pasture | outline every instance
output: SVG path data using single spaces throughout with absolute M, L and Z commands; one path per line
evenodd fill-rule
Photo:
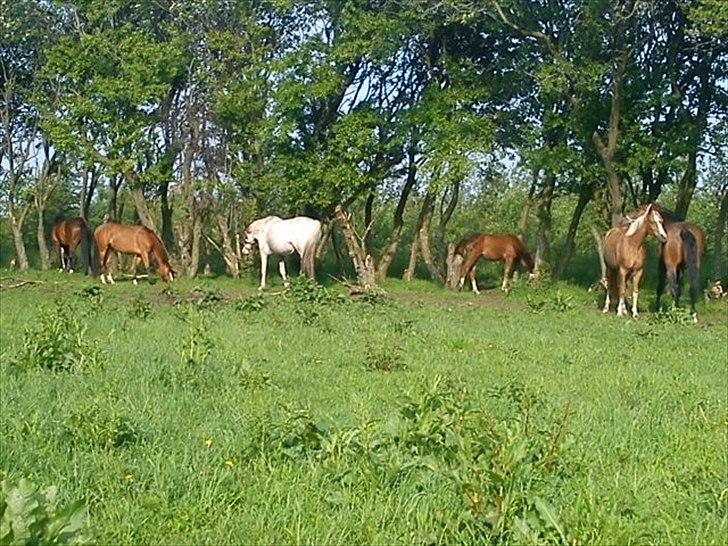
M 568 284 L 528 287 L 521 279 L 508 297 L 493 289 L 481 295 L 449 292 L 423 281 L 385 283 L 387 296 L 348 297 L 339 286 L 322 287 L 300 280 L 284 295 L 277 277 L 270 292 L 259 297 L 252 280 L 208 279 L 102 286 L 80 275 L 32 272 L 21 277 L 39 282 L 0 292 L 1 473 L 12 483 L 24 476 L 40 486 L 57 485 L 63 500 L 84 499 L 96 541 L 115 544 L 416 543 L 725 544 L 728 540 L 726 426 L 728 310 L 726 302 L 701 306 L 698 326 L 681 312 L 643 313 L 639 321 L 600 314 L 601 296 Z M 641 304 L 645 309 L 655 296 L 646 287 Z

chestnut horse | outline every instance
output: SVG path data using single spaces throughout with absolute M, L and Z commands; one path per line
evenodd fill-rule
M 165 281 L 174 281 L 175 273 L 170 264 L 166 249 L 161 241 L 154 232 L 143 226 L 136 225 L 132 226 L 110 222 L 100 226 L 95 230 L 94 234 L 101 261 L 101 282 L 115 284 L 111 274 L 108 270 L 108 262 L 114 252 L 134 255 L 134 284 L 137 284 L 136 269 L 140 261 L 144 264 L 145 269 L 150 268 L 149 255 L 153 254 L 157 262 L 159 275 Z
M 658 281 L 656 299 L 656 308 L 660 309 L 660 302 L 667 281 L 673 298 L 673 305 L 678 306 L 681 292 L 681 280 L 685 272 L 690 288 L 690 305 L 693 321 L 697 322 L 696 304 L 700 294 L 700 269 L 705 247 L 705 234 L 697 225 L 687 222 L 670 210 L 658 205 L 653 205 L 654 209 L 658 211 L 662 216 L 667 238 L 660 248 L 660 259 L 658 265 Z M 640 213 L 645 208 L 641 207 L 627 217 L 632 218 Z
M 66 219 L 62 218 L 57 219 L 52 230 L 51 237 L 53 242 L 58 248 L 60 263 L 60 271 L 65 270 L 72 274 L 74 266 L 76 248 L 80 245 L 82 252 L 86 274 L 93 275 L 92 240 L 90 230 L 85 220 L 80 217 L 75 217 Z
M 495 261 L 500 261 L 504 262 L 503 281 L 500 289 L 507 292 L 514 266 L 518 260 L 532 276 L 534 267 L 533 259 L 523 243 L 517 236 L 510 234 L 487 234 L 477 233 L 463 239 L 455 247 L 454 254 L 464 257 L 460 272 L 459 288 L 464 285 L 465 277 L 469 275 L 473 292 L 479 293 L 475 277 L 475 266 L 480 258 Z
M 626 284 L 630 279 L 632 283 L 632 316 L 636 318 L 638 314 L 638 294 L 646 257 L 644 242 L 648 234 L 654 235 L 663 244 L 667 239 L 662 216 L 653 204 L 649 204 L 633 217 L 627 216 L 628 224 L 610 229 L 605 235 L 603 245 L 603 260 L 606 267 L 606 298 L 602 313 L 608 313 L 610 306 L 610 293 L 618 299 L 617 316 L 627 315 L 625 300 Z

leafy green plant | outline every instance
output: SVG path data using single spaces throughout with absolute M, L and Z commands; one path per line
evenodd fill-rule
M 235 304 L 235 309 L 244 312 L 257 312 L 267 307 L 268 303 L 267 299 L 261 294 L 255 294 L 239 299 Z
M 290 284 L 285 293 L 288 299 L 303 304 L 312 304 L 324 306 L 338 304 L 342 303 L 346 301 L 345 297 L 341 294 L 336 293 L 319 284 L 315 281 L 304 276 L 290 279 Z
M 653 325 L 662 324 L 672 324 L 685 325 L 692 324 L 694 321 L 693 317 L 689 309 L 682 307 L 673 306 L 661 309 L 654 313 L 648 315 L 648 322 Z
M 129 417 L 117 410 L 114 406 L 110 407 L 103 405 L 96 399 L 89 402 L 83 402 L 76 406 L 73 411 L 66 419 L 64 425 L 65 432 L 70 438 L 74 445 L 81 448 L 93 447 L 106 450 L 121 447 L 133 443 L 139 439 L 140 434 Z
M 403 353 L 402 347 L 390 341 L 385 339 L 384 342 L 376 342 L 370 341 L 366 344 L 364 364 L 367 369 L 375 371 L 390 372 L 403 369 L 406 367 L 402 357 Z
M 2 496 L 0 503 L 0 544 L 27 545 L 72 544 L 90 544 L 92 540 L 86 507 L 82 501 L 76 501 L 64 507 L 59 507 L 56 487 L 54 486 L 41 490 L 25 479 L 21 479 L 16 486 L 11 486 L 5 479 L 0 485 Z
M 210 288 L 202 286 L 197 286 L 192 289 L 192 294 L 196 305 L 203 308 L 206 308 L 214 306 L 224 301 L 222 293 L 218 288 Z
M 26 327 L 22 352 L 20 362 L 26 367 L 37 367 L 53 371 L 73 371 L 98 365 L 100 361 L 100 352 L 94 344 L 87 339 L 87 326 L 80 321 L 78 310 L 64 302 L 60 302 L 53 308 L 43 308 L 31 326 Z
M 150 316 L 152 312 L 152 308 L 150 302 L 143 300 L 139 299 L 134 302 L 128 312 L 130 318 L 134 318 L 142 320 L 146 320 Z

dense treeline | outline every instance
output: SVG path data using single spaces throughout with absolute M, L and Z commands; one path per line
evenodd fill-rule
M 299 1 L 169 0 L 18 0 L 1 4 L 1 162 L 2 262 L 29 268 L 28 248 L 43 269 L 51 265 L 47 233 L 55 215 L 82 215 L 95 225 L 107 219 L 141 223 L 159 233 L 184 275 L 193 276 L 212 260 L 236 277 L 242 266 L 239 237 L 244 224 L 259 214 L 308 214 L 325 220 L 333 254 L 345 268 L 352 257 L 360 281 L 373 282 L 392 273 L 412 278 L 420 262 L 432 278 L 444 279 L 447 244 L 468 231 L 482 229 L 518 231 L 535 249 L 537 267 L 564 276 L 589 225 L 618 225 L 625 211 L 647 200 L 659 200 L 682 215 L 690 214 L 707 228 L 712 254 L 722 257 L 728 208 L 727 142 L 728 4 L 721 0 L 676 1 L 460 0 Z M 725 275 L 718 258 L 711 275 Z

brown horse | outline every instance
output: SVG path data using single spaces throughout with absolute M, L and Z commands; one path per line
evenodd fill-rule
M 626 283 L 631 279 L 632 285 L 632 316 L 636 318 L 638 314 L 638 294 L 646 257 L 644 242 L 648 234 L 654 235 L 659 241 L 664 243 L 667 239 L 662 216 L 653 204 L 649 204 L 632 217 L 627 216 L 628 224 L 610 229 L 604 237 L 603 250 L 603 260 L 606 267 L 606 296 L 603 313 L 608 313 L 610 306 L 610 293 L 618 298 L 617 316 L 622 316 L 627 314 L 625 302 Z
M 154 232 L 143 226 L 132 226 L 109 222 L 98 227 L 95 231 L 94 235 L 101 260 L 101 280 L 104 284 L 108 282 L 114 285 L 114 280 L 107 268 L 109 260 L 114 252 L 134 255 L 134 284 L 137 284 L 136 269 L 140 261 L 144 264 L 145 269 L 149 269 L 149 254 L 153 254 L 157 262 L 159 275 L 165 281 L 174 281 L 175 273 L 170 264 L 166 249 L 161 241 Z
M 705 247 L 705 233 L 696 225 L 685 221 L 670 210 L 658 205 L 653 205 L 654 209 L 658 211 L 662 216 L 667 237 L 666 243 L 661 244 L 658 268 L 658 281 L 656 299 L 656 307 L 660 310 L 660 302 L 667 281 L 673 298 L 673 305 L 678 306 L 681 292 L 681 282 L 683 274 L 686 273 L 690 289 L 690 306 L 693 319 L 697 323 L 696 305 L 700 291 L 700 269 Z M 640 214 L 646 207 L 641 207 L 627 217 L 632 219 Z
M 93 267 L 94 262 L 92 256 L 92 240 L 90 230 L 85 220 L 79 217 L 65 219 L 61 218 L 57 219 L 52 230 L 51 237 L 53 242 L 58 248 L 60 263 L 60 270 L 63 271 L 73 272 L 76 248 L 80 245 L 82 250 L 82 255 L 86 272 L 89 276 L 94 274 Z
M 500 261 L 504 262 L 503 280 L 501 289 L 507 292 L 514 266 L 518 260 L 530 274 L 533 275 L 534 263 L 530 254 L 523 243 L 517 236 L 510 234 L 488 234 L 476 233 L 460 241 L 455 247 L 454 254 L 462 256 L 463 260 L 460 272 L 459 287 L 463 287 L 466 275 L 470 278 L 473 291 L 478 295 L 479 291 L 475 279 L 475 266 L 480 258 L 495 261 Z

